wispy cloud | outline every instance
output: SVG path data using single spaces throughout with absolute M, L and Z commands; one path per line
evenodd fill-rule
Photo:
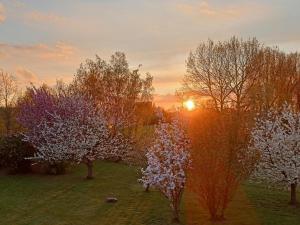
M 0 23 L 4 22 L 6 18 L 5 9 L 4 5 L 1 3 L 0 4 Z
M 209 1 L 199 1 L 201 2 L 180 3 L 176 4 L 176 6 L 177 10 L 185 14 L 196 17 L 200 17 L 204 19 L 206 18 L 211 19 L 224 19 L 228 20 L 233 19 L 237 19 L 251 14 L 255 11 L 257 16 L 257 13 L 265 11 L 265 9 L 263 5 L 259 5 L 254 3 L 234 4 L 236 5 L 231 4 L 225 5 L 212 5 L 214 4 L 207 2 Z
M 72 60 L 72 58 L 76 57 L 76 53 L 77 49 L 73 46 L 69 44 L 62 42 L 58 42 L 53 46 L 44 44 L 28 45 L 14 45 L 12 44 L 0 43 L 0 56 L 2 56 L 2 58 L 11 57 L 26 57 L 51 60 L 60 61 L 62 61 L 60 60 L 67 61 Z
M 63 25 L 67 23 L 67 19 L 64 17 L 50 12 L 48 13 L 47 11 L 47 13 L 39 11 L 33 11 L 26 14 L 25 15 L 25 19 L 26 19 L 31 22 L 38 23 L 45 23 L 59 25 Z
M 36 74 L 29 70 L 23 67 L 19 67 L 17 68 L 16 69 L 16 76 L 20 82 L 21 83 L 24 85 L 28 85 L 28 83 L 32 83 L 34 84 L 39 82 L 38 76 Z

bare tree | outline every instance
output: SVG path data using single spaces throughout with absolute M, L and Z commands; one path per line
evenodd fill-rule
M 3 109 L 3 114 L 5 127 L 6 131 L 6 135 L 10 135 L 11 134 L 13 115 L 14 108 L 17 98 L 17 93 L 18 89 L 17 88 L 17 84 L 15 78 L 10 74 L 1 70 L 0 71 L 0 101 L 2 105 Z
M 255 83 L 260 70 L 262 66 L 263 62 L 260 61 L 260 57 L 262 49 L 261 45 L 259 43 L 255 38 L 244 41 L 245 40 L 234 37 L 225 43 L 226 48 L 225 48 L 229 66 L 228 67 L 228 74 L 230 81 L 230 86 L 231 92 L 230 97 L 232 105 L 237 111 L 239 114 L 242 109 L 244 110 L 248 109 L 248 105 L 247 98 L 249 92 Z
M 104 108 L 107 113 L 107 117 L 113 127 L 124 127 L 125 123 L 127 125 L 133 123 L 133 119 L 136 102 L 143 101 L 147 101 L 151 100 L 153 91 L 152 82 L 152 76 L 149 74 L 143 79 L 138 69 L 134 70 L 130 70 L 125 54 L 117 51 L 111 58 L 109 63 L 97 56 L 95 61 L 89 59 L 83 64 L 82 64 L 78 70 L 72 85 L 76 92 L 77 91 L 82 92 L 94 99 L 95 103 L 99 106 Z
M 256 82 L 249 93 L 249 101 L 253 110 L 258 112 L 267 111 L 274 107 L 276 108 L 280 106 L 285 102 L 292 104 L 296 103 L 296 101 L 300 102 L 299 92 L 300 68 L 300 58 L 298 53 L 291 53 L 289 54 L 282 52 L 277 48 L 265 48 L 261 54 L 259 59 L 262 65 L 258 71 L 258 76 Z
M 195 52 L 191 52 L 187 62 L 187 73 L 184 80 L 184 91 L 193 92 L 201 96 L 208 96 L 212 99 L 215 109 L 222 112 L 225 108 L 230 106 L 236 108 L 238 112 L 246 106 L 246 97 L 248 92 L 253 85 L 258 74 L 259 68 L 261 65 L 258 60 L 261 49 L 261 46 L 255 38 L 244 41 L 245 40 L 233 37 L 228 41 L 214 43 L 211 39 L 206 43 L 201 43 L 198 47 Z
M 220 42 L 216 44 L 211 40 L 206 43 L 201 43 L 198 47 L 195 52 L 191 52 L 187 61 L 187 73 L 184 79 L 184 90 L 196 94 L 200 96 L 208 96 L 212 99 L 215 109 L 219 111 L 223 111 L 228 101 L 229 96 L 231 92 L 230 80 L 227 73 L 228 69 L 228 62 L 227 58 L 224 44 Z

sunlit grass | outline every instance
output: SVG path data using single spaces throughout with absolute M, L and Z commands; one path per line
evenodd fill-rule
M 60 176 L 22 175 L 10 176 L 0 175 L 0 224 L 7 225 L 105 225 L 166 225 L 171 224 L 171 213 L 168 202 L 156 191 L 152 190 L 147 194 L 137 181 L 139 177 L 139 168 L 120 164 L 110 163 L 97 163 L 95 170 L 96 179 L 88 181 L 84 179 L 86 168 L 82 165 L 65 175 Z M 299 208 L 292 208 L 287 204 L 289 193 L 283 191 L 267 190 L 258 185 L 250 185 L 246 184 L 240 189 L 226 214 L 226 221 L 221 225 L 299 225 L 300 217 Z M 183 200 L 181 217 L 183 224 L 204 225 L 211 224 L 205 211 L 200 209 L 191 193 L 186 192 Z M 105 203 L 105 198 L 112 195 L 120 200 L 114 204 Z

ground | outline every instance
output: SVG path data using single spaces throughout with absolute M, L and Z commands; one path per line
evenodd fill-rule
M 68 174 L 59 176 L 33 175 L 18 175 L 12 176 L 0 175 L 0 225 L 126 225 L 166 225 L 171 224 L 171 214 L 168 203 L 164 197 L 154 190 L 146 193 L 138 182 L 139 172 L 138 168 L 120 164 L 100 162 L 95 167 L 95 180 L 84 180 L 86 169 L 83 165 L 72 169 Z M 293 208 L 287 204 L 289 196 L 288 191 L 270 190 L 266 189 L 260 185 L 246 184 L 241 187 L 226 214 L 227 220 L 221 225 L 300 225 L 300 208 Z M 211 224 L 206 213 L 198 207 L 197 203 L 191 193 L 185 193 L 182 209 L 182 224 L 206 225 Z M 114 196 L 120 200 L 116 203 L 105 203 L 105 197 Z

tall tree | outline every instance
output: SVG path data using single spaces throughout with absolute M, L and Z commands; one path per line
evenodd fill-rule
M 185 75 L 183 88 L 185 91 L 194 93 L 201 97 L 203 96 L 208 97 L 213 101 L 214 108 L 219 111 L 223 111 L 225 108 L 230 106 L 235 108 L 239 111 L 246 106 L 245 99 L 250 88 L 253 84 L 257 76 L 260 65 L 257 57 L 260 53 L 261 47 L 256 39 L 245 40 L 233 37 L 228 41 L 214 43 L 216 42 L 210 40 L 206 43 L 201 43 L 195 51 L 190 53 L 187 62 L 187 74 Z
M 295 104 L 297 100 L 297 96 L 299 95 L 300 66 L 300 58 L 298 53 L 289 53 L 289 54 L 282 52 L 277 48 L 265 48 L 261 53 L 259 59 L 262 65 L 262 66 L 258 68 L 258 75 L 255 83 L 248 97 L 249 103 L 251 109 L 257 112 L 266 112 L 272 108 L 276 108 L 281 106 L 284 102 L 288 102 L 290 104 Z
M 2 70 L 0 70 L 0 103 L 2 103 L 3 107 L 4 122 L 6 131 L 6 135 L 10 135 L 12 127 L 13 114 L 15 105 L 17 98 L 17 93 L 18 89 L 17 88 L 17 84 L 15 79 L 11 74 L 7 73 Z
M 136 102 L 143 101 L 150 101 L 152 98 L 153 87 L 152 86 L 152 76 L 149 74 L 143 79 L 138 69 L 134 70 L 130 70 L 125 54 L 120 52 L 113 54 L 108 62 L 97 56 L 96 57 L 95 61 L 89 59 L 83 64 L 81 64 L 75 76 L 73 84 L 73 89 L 91 97 L 99 107 L 104 109 L 105 115 L 113 128 L 128 126 L 134 122 L 134 111 Z
M 229 113 L 219 112 L 211 109 L 207 110 L 195 111 L 190 122 L 190 133 L 192 146 L 191 157 L 191 169 L 189 170 L 187 188 L 194 193 L 201 206 L 209 212 L 212 220 L 223 220 L 225 216 L 225 211 L 233 197 L 237 188 L 242 180 L 248 177 L 250 172 L 252 172 L 254 158 L 247 154 L 243 154 L 246 147 L 246 142 L 242 139 L 247 139 L 247 135 L 241 132 L 237 137 L 233 128 L 235 125 L 235 117 Z

